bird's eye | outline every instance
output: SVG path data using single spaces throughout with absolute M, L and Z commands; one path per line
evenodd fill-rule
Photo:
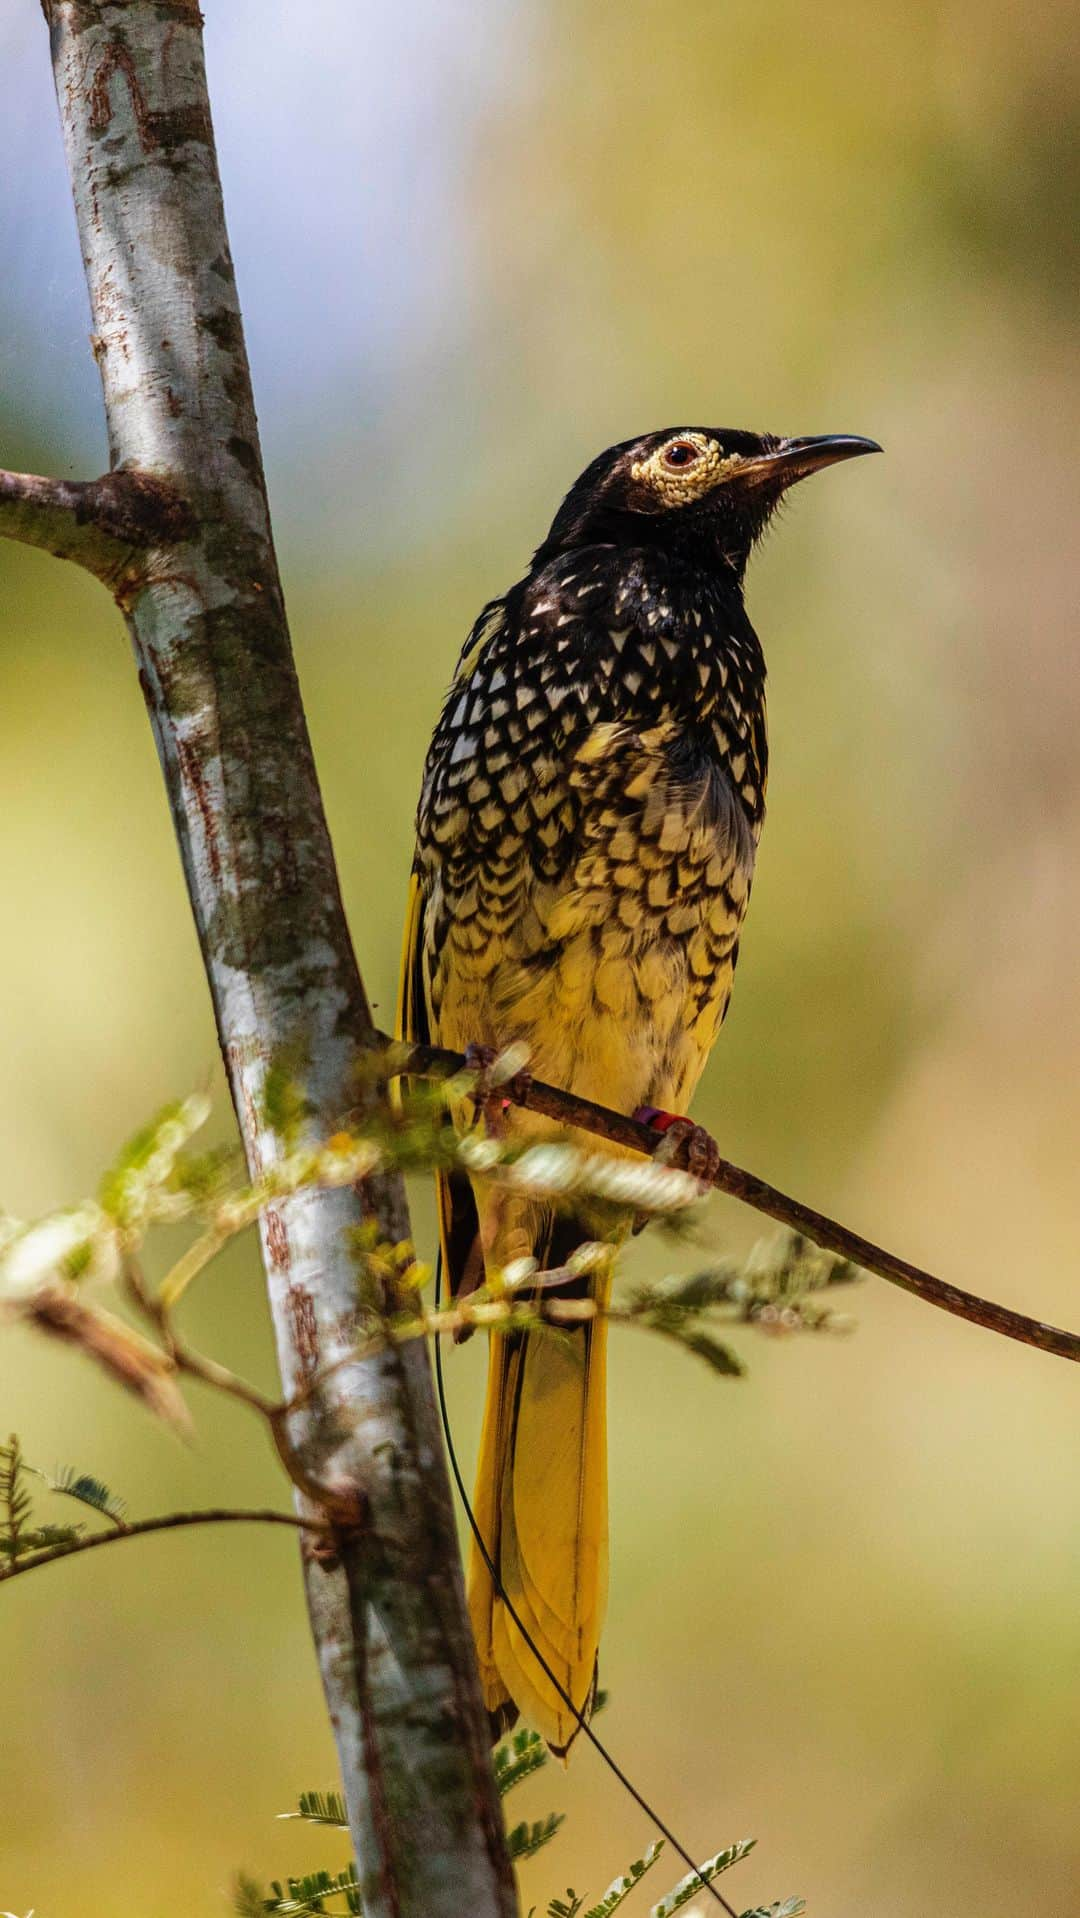
M 700 449 L 690 441 L 675 441 L 664 450 L 663 458 L 666 465 L 672 468 L 684 468 L 700 459 Z

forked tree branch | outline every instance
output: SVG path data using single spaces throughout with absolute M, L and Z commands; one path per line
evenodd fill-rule
M 776 1188 L 754 1174 L 722 1158 L 712 1186 L 804 1235 L 807 1239 L 945 1311 L 1030 1346 L 1075 1361 L 1080 1360 L 1080 1336 L 968 1292 L 903 1259 Z M 658 1135 L 645 1124 L 541 1081 L 510 1078 L 498 1089 L 510 1102 L 633 1151 L 654 1157 Z M 434 1046 L 391 1047 L 393 1069 L 404 1076 L 448 1080 L 469 1071 L 465 1056 Z
M 113 472 L 86 483 L 0 470 L 0 534 L 78 564 L 108 585 L 122 599 L 127 572 L 138 581 L 140 556 L 150 547 L 166 547 L 190 534 L 194 524 L 191 510 L 166 480 L 134 472 Z
M 253 1178 L 284 1155 L 288 1143 L 265 1095 L 273 1068 L 302 1078 L 309 1103 L 302 1138 L 325 1138 L 352 1099 L 354 1057 L 370 1035 L 371 1015 L 351 946 L 294 667 L 274 549 L 244 336 L 225 222 L 207 90 L 198 0 L 43 0 L 104 393 L 111 473 L 82 487 L 10 474 L 0 485 L 0 533 L 80 562 L 109 585 L 126 615 L 162 765 L 241 1133 Z M 288 1440 L 307 1484 L 351 1487 L 371 1529 L 339 1531 L 336 1553 L 307 1555 L 304 1569 L 312 1628 L 336 1738 L 366 1914 L 381 1918 L 511 1918 L 517 1905 L 490 1760 L 428 1357 L 418 1345 L 344 1363 L 354 1346 L 356 1283 L 349 1234 L 370 1221 L 390 1244 L 410 1236 L 402 1181 L 386 1173 L 355 1189 L 304 1191 L 266 1209 L 260 1232 L 285 1398 L 326 1367 L 325 1385 L 290 1418 Z

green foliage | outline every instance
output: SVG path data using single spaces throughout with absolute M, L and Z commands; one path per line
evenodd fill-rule
M 278 1814 L 280 1820 L 299 1820 L 347 1831 L 349 1827 L 347 1811 L 342 1793 L 331 1789 L 326 1791 L 315 1791 L 303 1792 L 299 1795 L 297 1811 Z
M 179 1197 L 187 1200 L 191 1209 L 204 1212 L 225 1194 L 231 1182 L 235 1182 L 241 1163 L 240 1151 L 235 1143 L 212 1148 L 197 1154 L 181 1154 L 175 1164 L 169 1183 Z
M 548 1759 L 547 1747 L 539 1734 L 527 1728 L 522 1728 L 514 1734 L 513 1739 L 497 1747 L 492 1755 L 496 1782 L 500 1795 L 504 1796 L 527 1777 L 544 1766 Z
M 257 1882 L 240 1872 L 233 1882 L 234 1909 L 241 1918 L 262 1918 L 265 1913 L 279 1914 L 279 1918 L 302 1918 L 326 1910 L 325 1899 L 346 1899 L 331 1909 L 361 1912 L 354 1864 L 335 1876 L 324 1871 L 272 1884 L 270 1898 L 265 1897 Z M 546 1918 L 612 1918 L 662 1856 L 664 1844 L 658 1839 L 586 1909 L 586 1897 L 568 1887 L 564 1897 L 553 1896 L 545 1908 Z M 651 1910 L 649 1918 L 670 1918 L 694 1899 L 708 1883 L 745 1858 L 756 1842 L 747 1838 L 728 1846 L 683 1878 Z M 547 1761 L 547 1749 L 536 1733 L 524 1728 L 492 1754 L 496 1781 L 503 1796 Z M 507 1833 L 508 1851 L 515 1864 L 531 1858 L 555 1837 L 566 1815 L 554 1812 L 535 1822 L 523 1821 Z M 297 1811 L 278 1816 L 347 1830 L 347 1812 L 340 1792 L 333 1790 L 300 1793 Z M 801 1899 L 791 1899 L 742 1913 L 742 1918 L 796 1918 L 805 1908 Z M 528 1918 L 537 1918 L 534 1906 Z
M 170 1203 L 179 1196 L 174 1174 L 184 1146 L 209 1115 L 209 1101 L 203 1095 L 196 1095 L 167 1105 L 129 1140 L 103 1178 L 98 1193 L 101 1209 L 121 1230 L 130 1231 L 157 1220 L 173 1217 L 187 1208 Z
M 718 1338 L 711 1331 L 686 1325 L 667 1335 L 676 1337 L 685 1349 L 704 1360 L 711 1370 L 721 1376 L 732 1377 L 744 1377 L 747 1368 L 732 1347 Z
M 599 1235 L 580 1247 L 570 1263 L 577 1272 L 614 1264 L 625 1220 L 655 1218 L 670 1226 L 695 1216 L 701 1189 L 687 1174 L 652 1160 L 636 1163 L 561 1140 L 526 1145 L 473 1130 L 460 1138 L 447 1120 L 452 1086 L 424 1087 L 391 1103 L 376 1075 L 387 1068 L 383 1058 L 373 1060 L 348 1124 L 320 1144 L 303 1142 L 311 1112 L 301 1083 L 278 1064 L 266 1078 L 264 1119 L 287 1148 L 255 1181 L 248 1180 L 235 1146 L 194 1157 L 185 1148 L 210 1111 L 201 1094 L 167 1106 L 127 1144 L 102 1182 L 99 1197 L 24 1226 L 8 1220 L 0 1231 L 0 1291 L 21 1319 L 87 1353 L 158 1415 L 184 1430 L 188 1414 L 176 1386 L 176 1343 L 170 1316 L 185 1291 L 235 1235 L 255 1225 L 267 1205 L 302 1190 L 349 1185 L 391 1166 L 459 1166 L 557 1207 L 570 1205 Z M 723 1377 L 741 1376 L 745 1366 L 726 1335 L 734 1324 L 776 1332 L 837 1326 L 841 1321 L 808 1295 L 856 1276 L 852 1268 L 791 1233 L 755 1251 L 744 1267 L 730 1261 L 684 1277 L 665 1277 L 604 1308 L 551 1291 L 531 1260 L 519 1260 L 455 1305 L 456 1326 L 506 1333 L 533 1327 L 554 1338 L 570 1337 L 584 1311 L 603 1309 L 612 1322 L 634 1322 L 682 1344 Z M 383 1245 L 372 1227 L 361 1227 L 350 1239 L 357 1272 L 358 1348 L 428 1336 L 435 1325 L 420 1296 L 432 1273 L 409 1244 Z M 152 1226 L 193 1218 L 200 1229 L 150 1296 L 140 1276 L 137 1257 Z M 89 1277 L 122 1285 L 147 1318 L 158 1343 L 152 1344 L 90 1299 L 73 1302 L 72 1287 Z M 95 1501 L 93 1481 L 85 1480 L 83 1501 L 121 1524 L 120 1508 Z M 213 1380 L 230 1390 L 227 1373 L 217 1366 Z M 233 1380 L 237 1396 L 258 1397 Z
M 16 1308 L 45 1281 L 75 1284 L 90 1278 L 114 1280 L 119 1269 L 118 1234 L 114 1220 L 92 1199 L 75 1208 L 64 1208 L 35 1222 L 0 1231 L 0 1294 L 5 1292 Z
M 267 1902 L 260 1884 L 243 1871 L 238 1871 L 234 1877 L 231 1888 L 231 1907 L 237 1918 L 263 1918 L 267 1910 Z
M 10 1567 L 26 1557 L 53 1547 L 60 1549 L 72 1543 L 80 1536 L 80 1527 L 35 1524 L 31 1497 L 26 1482 L 27 1475 L 36 1470 L 23 1459 L 19 1437 L 13 1433 L 6 1445 L 0 1445 L 0 1562 L 6 1560 Z
M 33 1532 L 26 1535 L 25 1549 L 35 1553 L 54 1547 L 58 1549 L 71 1544 L 84 1535 L 84 1530 L 82 1526 L 61 1525 L 46 1523 L 35 1528 Z
M 710 1859 L 680 1880 L 672 1890 L 651 1909 L 650 1918 L 667 1918 L 690 1902 L 702 1888 L 703 1882 L 709 1882 L 745 1857 L 757 1842 L 750 1839 L 736 1842 Z
M 599 1901 L 585 1913 L 585 1918 L 608 1918 L 621 1905 L 659 1858 L 663 1850 L 663 1840 L 651 1844 L 643 1857 L 630 1866 L 628 1872 L 613 1881 Z
M 858 1268 L 815 1246 L 800 1234 L 786 1231 L 756 1245 L 745 1262 L 724 1261 L 689 1275 L 668 1276 L 637 1287 L 630 1300 L 629 1314 L 653 1330 L 682 1344 L 721 1374 L 738 1377 L 744 1373 L 744 1364 L 728 1343 L 717 1335 L 717 1326 L 745 1325 L 776 1335 L 805 1331 L 847 1331 L 852 1321 L 845 1315 L 837 1314 L 812 1296 L 826 1288 L 849 1284 L 861 1276 Z
M 161 1413 L 166 1390 L 183 1410 L 174 1377 L 181 1366 L 241 1398 L 272 1420 L 279 1411 L 248 1385 L 183 1346 L 170 1315 L 188 1286 L 233 1236 L 255 1224 L 267 1204 L 303 1190 L 349 1185 L 389 1166 L 456 1166 L 596 1221 L 596 1237 L 574 1255 L 578 1271 L 614 1263 L 616 1248 L 601 1235 L 628 1215 L 676 1224 L 696 1209 L 700 1190 L 688 1175 L 652 1161 L 636 1163 L 560 1141 L 522 1146 L 474 1131 L 460 1138 L 447 1123 L 447 1088 L 428 1089 L 390 1105 L 376 1080 L 345 1126 L 322 1143 L 304 1143 L 311 1109 L 295 1076 L 278 1066 L 268 1075 L 262 1118 L 286 1148 L 258 1180 L 246 1180 L 235 1148 L 194 1157 L 185 1148 L 209 1111 L 204 1098 L 169 1105 L 126 1146 L 101 1184 L 99 1199 L 24 1227 L 0 1220 L 0 1292 L 23 1318 L 84 1348 Z M 773 1330 L 820 1329 L 832 1317 L 808 1295 L 854 1277 L 852 1269 L 790 1234 L 753 1254 L 744 1269 L 731 1262 L 641 1287 L 625 1303 L 603 1308 L 613 1321 L 631 1321 L 678 1341 L 723 1376 L 739 1376 L 744 1366 L 722 1333 L 734 1323 Z M 358 1351 L 447 1329 L 448 1312 L 435 1321 L 419 1297 L 430 1275 L 409 1244 L 385 1245 L 369 1227 L 352 1235 L 359 1310 Z M 455 1307 L 456 1326 L 483 1325 L 505 1332 L 525 1323 L 563 1337 L 590 1300 L 565 1300 L 531 1261 L 520 1261 Z M 272 1884 L 269 1896 L 248 1876 L 235 1879 L 234 1908 L 246 1918 L 260 1912 L 295 1918 L 332 1909 L 361 1912 L 357 1870 L 352 1862 L 337 1874 L 322 1871 Z M 61 1551 L 81 1536 L 78 1527 L 34 1527 L 24 1461 L 15 1438 L 0 1450 L 0 1565 L 52 1546 Z M 135 1258 L 150 1226 L 195 1216 L 200 1231 L 151 1295 Z M 573 1889 L 550 1903 L 547 1918 L 611 1918 L 657 1861 L 662 1847 L 656 1843 L 589 1906 Z M 100 1479 L 68 1467 L 40 1478 L 56 1493 L 78 1502 L 122 1530 L 125 1506 Z M 91 1276 L 122 1283 L 159 1340 L 154 1346 L 74 1291 L 74 1281 Z M 504 1796 L 548 1761 L 541 1738 L 525 1729 L 494 1754 L 496 1781 Z M 652 1918 L 669 1918 L 751 1847 L 746 1840 L 709 1860 L 653 1908 Z M 530 1859 L 556 1836 L 564 1815 L 552 1811 L 539 1820 L 519 1822 L 506 1836 L 511 1859 Z M 302 1793 L 294 1818 L 343 1831 L 349 1827 L 339 1792 Z M 791 1918 L 800 1907 L 790 1901 L 766 1918 Z
M 31 1471 L 55 1493 L 75 1500 L 107 1518 L 119 1529 L 123 1529 L 127 1507 L 125 1501 L 109 1489 L 102 1481 L 71 1466 L 65 1466 L 52 1475 L 38 1467 L 27 1466 L 27 1470 Z
M 289 1876 L 284 1886 L 278 1881 L 272 1881 L 270 1897 L 262 1902 L 262 1912 L 276 1914 L 281 1918 L 309 1918 L 309 1914 L 321 1914 L 327 1911 L 327 1900 L 344 1900 L 333 1905 L 330 1909 L 351 1914 L 362 1914 L 363 1909 L 359 1890 L 359 1877 L 355 1863 L 351 1861 L 338 1873 L 319 1871 L 297 1878 Z
M 507 1834 L 507 1844 L 510 1858 L 517 1863 L 534 1855 L 553 1838 L 565 1819 L 565 1814 L 552 1812 L 542 1819 L 534 1822 L 522 1821 Z
M 311 1113 L 312 1107 L 303 1090 L 300 1078 L 285 1061 L 275 1061 L 268 1071 L 263 1090 L 261 1118 L 266 1127 L 274 1133 L 286 1150 L 292 1152 L 299 1145 L 304 1125 Z
M 27 1547 L 23 1541 L 31 1520 L 32 1502 L 24 1481 L 25 1468 L 18 1436 L 12 1433 L 6 1446 L 0 1445 L 0 1550 L 10 1559 L 16 1559 Z
M 634 1298 L 642 1311 L 700 1311 L 728 1307 L 732 1315 L 748 1323 L 757 1322 L 768 1307 L 798 1307 L 805 1311 L 808 1296 L 827 1288 L 856 1282 L 863 1274 L 854 1264 L 818 1247 L 798 1232 L 785 1229 L 770 1239 L 757 1241 L 745 1261 L 721 1261 L 687 1276 L 668 1277 L 640 1288 Z M 812 1313 L 805 1323 L 817 1323 Z

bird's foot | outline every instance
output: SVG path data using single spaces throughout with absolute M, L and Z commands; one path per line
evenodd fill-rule
M 722 1156 L 716 1141 L 708 1131 L 687 1117 L 675 1114 L 650 1106 L 640 1106 L 632 1116 L 658 1134 L 658 1142 L 653 1155 L 658 1161 L 683 1169 L 704 1185 L 712 1185 L 722 1164 Z
M 516 1061 L 517 1047 L 501 1049 L 470 1042 L 464 1054 L 467 1069 L 476 1075 L 472 1096 L 477 1111 L 483 1114 L 488 1130 L 495 1135 L 505 1132 L 507 1115 L 512 1105 L 524 1103 L 532 1084 L 532 1074 Z

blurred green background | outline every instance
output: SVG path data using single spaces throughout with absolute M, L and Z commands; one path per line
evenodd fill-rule
M 1064 4 L 655 0 L 573 6 L 558 0 L 419 0 L 411 8 L 207 0 L 208 46 L 221 157 L 301 676 L 361 962 L 388 1019 L 419 764 L 456 648 L 481 602 L 516 577 L 571 478 L 608 441 L 666 423 L 873 434 L 888 454 L 808 485 L 751 569 L 750 602 L 771 668 L 772 802 L 733 1009 L 697 1107 L 730 1156 L 973 1289 L 1076 1324 L 1080 882 L 1080 675 L 1075 654 L 1075 42 Z M 612 1388 L 613 1584 L 604 1655 L 605 1737 L 699 1855 L 748 1833 L 760 1848 L 730 1884 L 739 1905 L 801 1891 L 819 1918 L 1080 1913 L 1080 1504 L 1075 1373 L 870 1282 L 852 1341 L 746 1342 L 752 1377 L 728 1384 L 651 1341 L 616 1343 Z M 210 1532 L 155 1539 L 29 1578 L 1 1598 L 0 1908 L 50 1918 L 220 1914 L 233 1866 L 282 1872 L 344 1857 L 344 1842 L 273 1818 L 334 1768 L 289 1536 Z M 0 872 L 7 928 L 0 953 L 0 1192 L 24 1216 L 83 1195 L 124 1134 L 212 1065 L 215 1039 L 162 790 L 123 629 L 101 590 L 60 565 L 0 544 Z M 105 459 L 86 308 L 39 10 L 28 2 L 0 20 L 0 419 L 3 463 L 91 474 Z M 0 1420 L 41 1464 L 74 1460 L 126 1493 L 134 1510 L 284 1497 L 259 1430 L 195 1391 L 196 1447 L 184 1450 L 78 1361 L 6 1332 L 0 1357 Z M 568 1807 L 567 1830 L 526 1875 L 526 1898 L 605 1884 L 650 1836 L 634 1808 L 584 1749 L 521 1793 L 522 1812 Z M 256 1254 L 247 1245 L 190 1304 L 193 1333 L 266 1384 L 272 1361 Z M 450 1362 L 455 1420 L 470 1452 L 485 1358 L 476 1341 Z M 707 1232 L 717 1246 L 749 1244 L 755 1220 L 716 1201 Z

